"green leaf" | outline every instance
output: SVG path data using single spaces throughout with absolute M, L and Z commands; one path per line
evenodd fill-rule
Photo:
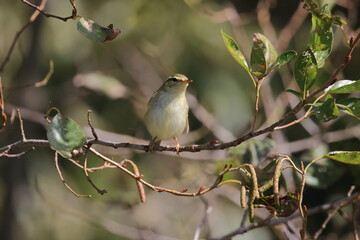
M 319 18 L 315 15 L 312 15 L 312 26 L 311 33 L 309 41 L 309 44 L 312 48 L 314 52 L 314 55 L 317 61 L 318 68 L 322 68 L 324 65 L 327 58 L 330 54 L 332 50 L 333 40 L 333 33 L 331 23 L 330 21 Z M 328 5 L 324 5 L 320 10 L 321 13 L 328 15 L 330 15 L 330 11 Z
M 259 33 L 255 33 L 253 37 L 253 44 L 251 54 L 251 61 L 250 59 L 251 69 L 252 73 L 260 78 L 262 78 L 268 74 L 269 72 L 270 67 L 276 63 L 278 56 L 278 55 L 275 49 L 269 40 L 263 35 Z
M 85 134 L 79 125 L 69 117 L 63 117 L 59 111 L 52 119 L 48 126 L 47 133 L 47 137 L 51 146 L 61 155 L 66 158 L 71 158 L 74 150 L 80 149 L 84 142 L 85 142 L 86 138 Z
M 342 81 L 338 81 L 331 85 L 327 88 L 325 89 L 325 93 L 351 93 L 360 92 L 360 81 L 344 80 L 340 80 Z
M 295 63 L 295 67 L 294 71 L 295 79 L 300 89 L 305 92 L 306 91 L 314 84 L 316 78 L 317 72 L 317 66 L 315 57 L 311 48 L 308 48 L 298 57 Z
M 293 50 L 288 50 L 290 51 L 287 51 L 278 56 L 275 63 L 272 67 L 273 68 L 279 68 L 287 63 L 294 57 L 297 55 L 297 52 Z
M 359 119 L 360 119 L 360 98 L 352 97 L 354 98 L 348 98 L 338 101 L 338 104 L 337 104 L 341 111 L 342 111 Z
M 334 160 L 344 163 L 349 164 L 360 164 L 360 151 L 333 151 L 335 152 L 331 152 L 325 155 L 324 154 L 324 158 L 328 158 Z
M 107 27 L 103 27 L 96 23 L 92 20 L 86 19 L 82 17 L 78 20 L 77 26 L 77 30 L 89 39 L 93 41 L 100 42 L 110 41 L 117 37 L 120 33 L 121 31 L 118 29 L 113 30 L 113 25 L 111 24 Z
M 239 47 L 233 38 L 228 35 L 221 30 L 221 32 L 225 45 L 232 56 L 250 75 L 250 70 L 247 62 L 244 56 L 240 50 Z
M 335 103 L 335 102 L 334 98 L 330 97 L 326 100 L 326 101 L 315 107 L 315 114 L 318 119 L 323 122 L 326 122 L 334 119 L 338 117 L 339 113 L 339 110 Z

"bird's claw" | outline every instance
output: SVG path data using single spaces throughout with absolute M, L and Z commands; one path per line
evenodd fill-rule
M 177 139 L 177 138 L 172 139 L 175 141 L 176 145 L 175 146 L 176 154 L 179 155 L 180 155 L 180 144 Z
M 156 137 L 152 139 L 149 144 L 148 148 L 148 152 L 155 152 L 155 148 L 160 146 L 160 142 L 162 141 L 156 141 L 157 137 Z

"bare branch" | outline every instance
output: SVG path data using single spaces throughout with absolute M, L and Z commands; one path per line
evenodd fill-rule
M 37 5 L 33 4 L 26 0 L 20 0 L 24 3 L 29 6 L 33 8 L 42 14 L 46 17 L 50 17 L 58 19 L 66 22 L 67 20 L 71 19 L 75 19 L 77 16 L 77 10 L 75 6 L 75 2 L 74 0 L 70 0 L 70 2 L 73 8 L 72 15 L 71 15 L 67 17 L 63 17 L 52 14 L 46 13 L 48 12 L 43 11 L 44 8 L 40 8 L 40 6 L 35 6 Z
M 360 211 L 360 204 L 359 202 L 355 202 L 352 204 L 353 209 L 352 214 L 353 230 L 354 239 L 357 240 L 359 240 L 359 236 L 357 231 L 359 227 L 358 220 L 359 215 Z
M 22 139 L 22 141 L 26 141 L 26 138 L 23 125 L 23 121 L 21 117 L 21 114 L 18 108 L 17 111 L 17 112 L 19 120 L 20 128 Z
M 137 178 L 141 178 L 144 176 L 142 175 L 141 175 L 137 166 L 133 161 L 127 159 L 123 159 L 120 164 L 123 165 L 125 164 L 123 163 L 130 163 L 133 169 L 134 173 L 135 174 L 139 177 Z M 144 203 L 146 200 L 146 196 L 145 191 L 143 185 L 140 181 L 136 181 L 136 182 L 138 189 L 141 202 Z
M 77 197 L 89 197 L 90 199 L 91 195 L 80 195 L 75 192 L 65 181 L 63 177 L 60 169 L 58 163 L 58 154 L 55 150 L 55 155 L 54 159 L 55 161 L 55 166 L 58 172 L 59 176 L 63 183 L 66 188 Z
M 102 189 L 102 190 L 97 187 L 91 179 L 88 173 L 87 162 L 87 150 L 85 153 L 84 164 L 83 169 L 86 177 L 89 183 L 95 188 L 98 193 L 102 195 L 108 192 L 106 191 L 108 190 Z
M 3 156 L 10 158 L 18 158 L 36 149 L 34 148 L 36 147 L 31 147 L 30 149 L 19 153 L 13 154 L 9 154 L 8 151 L 3 151 L 5 152 L 0 153 L 0 157 Z
M 195 232 L 193 240 L 199 240 L 202 229 L 206 226 L 208 220 L 208 216 L 212 210 L 212 207 L 211 207 L 206 199 L 202 197 L 200 197 L 205 207 L 203 216 L 200 222 L 200 223 L 196 229 Z
M 28 139 L 24 141 L 22 140 L 16 142 L 0 148 L 0 153 L 7 151 L 15 150 L 15 149 L 27 147 L 50 147 L 50 145 L 48 141 L 47 140 L 37 139 Z
M 105 163 L 101 166 L 89 168 L 87 168 L 87 172 L 96 172 L 94 171 L 102 170 L 108 168 L 115 168 L 117 167 L 113 165 L 108 163 L 109 162 L 103 162 Z M 76 166 L 82 169 L 84 168 L 84 166 L 78 163 L 79 162 L 73 159 L 67 158 L 65 159 L 69 161 L 72 163 Z
M 91 129 L 91 131 L 94 137 L 95 141 L 99 140 L 98 139 L 98 136 L 93 126 L 92 125 L 91 120 L 91 116 L 90 118 L 92 111 L 90 110 L 88 110 L 88 124 Z
M 184 188 L 184 190 L 179 191 L 165 188 L 153 185 L 144 180 L 143 180 L 142 176 L 140 177 L 136 174 L 132 172 L 122 165 L 122 164 L 115 161 L 103 155 L 92 148 L 89 148 L 89 151 L 92 152 L 92 153 L 105 161 L 110 163 L 114 165 L 128 175 L 133 178 L 137 181 L 141 183 L 145 186 L 154 191 L 159 192 L 166 192 L 174 195 L 188 197 L 193 197 L 197 196 L 202 195 L 218 187 L 218 186 L 222 179 L 224 174 L 229 171 L 231 166 L 227 168 L 221 173 L 219 175 L 211 187 L 207 188 L 203 186 L 199 188 L 196 192 L 187 192 L 187 188 Z

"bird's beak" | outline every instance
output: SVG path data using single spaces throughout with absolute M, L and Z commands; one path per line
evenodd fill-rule
M 185 80 L 181 82 L 184 84 L 188 84 L 194 81 L 192 80 Z

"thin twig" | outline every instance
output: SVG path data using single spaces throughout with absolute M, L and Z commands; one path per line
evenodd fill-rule
M 199 240 L 202 229 L 206 226 L 208 220 L 208 216 L 212 210 L 212 208 L 209 204 L 207 200 L 203 197 L 201 196 L 200 198 L 202 201 L 205 207 L 203 216 L 200 222 L 200 223 L 196 229 L 195 232 L 193 239 L 194 240 Z
M 255 109 L 254 116 L 252 124 L 251 131 L 254 132 L 255 130 L 257 118 L 259 107 L 260 90 L 263 80 L 264 79 L 260 79 L 256 82 L 255 89 L 256 93 L 255 100 Z
M 49 70 L 48 72 L 42 81 L 37 82 L 33 85 L 36 87 L 41 87 L 47 85 L 47 84 L 54 72 L 54 64 L 53 60 L 50 60 L 49 63 Z
M 54 158 L 55 162 L 55 166 L 59 175 L 59 176 L 63 183 L 66 188 L 77 197 L 89 197 L 90 199 L 91 195 L 80 195 L 75 192 L 65 181 L 62 175 L 62 173 L 59 167 L 58 162 L 58 154 L 56 150 L 55 152 L 55 156 Z
M 117 167 L 113 165 L 108 163 L 109 162 L 103 162 L 105 163 L 101 166 L 89 168 L 87 168 L 87 172 L 96 172 L 94 171 L 102 170 L 106 168 L 115 168 Z M 71 162 L 76 166 L 82 169 L 84 168 L 84 166 L 78 163 L 79 162 L 75 160 L 70 158 L 67 158 L 65 159 Z
M 88 116 L 87 114 L 88 120 L 88 124 L 91 129 L 91 131 L 94 137 L 95 141 L 95 142 L 99 139 L 94 127 L 92 126 L 91 117 L 92 110 L 88 110 Z
M 18 115 L 20 128 L 22 139 L 22 141 L 26 141 L 26 138 L 23 125 L 23 121 L 21 117 L 21 114 L 19 109 L 17 109 L 17 113 Z
M 84 160 L 84 164 L 83 169 L 86 177 L 89 183 L 95 188 L 98 193 L 102 195 L 108 192 L 106 191 L 108 190 L 102 189 L 102 190 L 97 187 L 91 179 L 88 173 L 87 164 L 87 152 L 86 150 Z
M 7 151 L 0 153 L 0 157 L 3 156 L 10 158 L 18 158 L 36 149 L 34 148 L 36 147 L 31 147 L 31 148 L 25 151 L 19 153 L 13 154 L 9 154 L 8 151 Z
M 73 10 L 72 15 L 71 15 L 67 17 L 62 17 L 57 15 L 46 13 L 48 12 L 43 11 L 44 8 L 40 8 L 40 7 L 33 4 L 26 0 L 21 0 L 22 2 L 38 11 L 46 17 L 50 17 L 54 18 L 59 19 L 66 22 L 67 20 L 71 19 L 75 19 L 77 16 L 77 12 L 74 1 L 72 1 L 70 0 L 71 6 L 72 4 Z
M 34 83 L 30 83 L 19 85 L 11 86 L 6 89 L 9 91 L 17 90 L 19 89 L 31 87 L 41 87 L 47 85 L 47 84 L 54 72 L 54 65 L 53 60 L 50 60 L 49 63 L 49 70 L 45 77 L 40 81 Z
M 90 143 L 86 145 L 85 146 L 85 151 L 84 164 L 83 169 L 86 177 L 89 183 L 96 189 L 98 193 L 102 195 L 108 192 L 104 189 L 102 190 L 97 187 L 91 179 L 88 173 L 87 162 L 88 157 L 87 159 L 88 150 L 91 146 L 94 143 Z M 94 137 L 95 143 L 98 139 L 98 137 L 91 123 L 91 118 L 90 116 L 92 111 L 90 110 L 88 110 L 87 119 L 88 117 L 88 125 L 90 126 L 92 133 Z
M 89 151 L 92 152 L 92 153 L 105 161 L 110 163 L 114 165 L 128 175 L 133 178 L 137 181 L 141 182 L 143 185 L 154 191 L 159 192 L 166 192 L 174 195 L 188 197 L 193 197 L 205 194 L 210 191 L 218 187 L 218 185 L 221 181 L 223 177 L 223 173 L 224 175 L 229 170 L 225 170 L 221 173 L 219 175 L 215 181 L 214 181 L 213 185 L 208 188 L 207 188 L 203 186 L 199 188 L 196 192 L 186 192 L 188 188 L 183 188 L 186 190 L 179 191 L 165 188 L 157 186 L 155 186 L 144 180 L 136 174 L 132 172 L 125 167 L 121 164 L 103 155 L 92 148 L 89 148 Z
M 301 238 L 302 240 L 305 239 L 306 233 L 307 214 L 307 210 L 306 206 L 302 204 L 303 200 L 305 184 L 306 184 L 306 169 L 308 168 L 305 168 L 303 163 L 301 160 L 300 162 L 302 174 L 301 175 L 302 179 L 301 182 L 301 187 L 299 195 L 299 210 L 301 215 L 302 221 L 302 228 L 300 231 Z
M 356 187 L 354 186 L 356 185 L 352 185 L 349 190 L 347 194 L 347 196 L 351 196 L 353 193 Z
M 0 128 L 1 130 L 4 126 L 5 127 L 7 119 L 7 116 L 5 112 L 5 107 L 3 91 L 2 80 L 0 75 Z
M 120 162 L 121 165 L 124 165 L 124 163 L 130 163 L 131 167 L 132 166 L 134 173 L 134 174 L 138 176 L 138 178 L 142 178 L 144 176 L 142 175 L 141 175 L 139 170 L 136 164 L 132 161 L 128 159 L 125 159 Z M 146 196 L 145 191 L 143 185 L 140 181 L 136 181 L 137 187 L 139 192 L 140 200 L 143 204 L 146 200 Z
M 26 141 L 20 140 L 16 142 L 0 148 L 0 153 L 7 151 L 10 151 L 16 149 L 27 147 L 49 147 L 50 145 L 48 140 L 38 139 L 27 139 Z
M 318 230 L 314 235 L 313 239 L 318 239 L 321 234 L 326 227 L 327 225 L 330 221 L 341 208 L 340 206 L 337 207 L 332 210 L 333 211 L 328 212 L 327 218 L 324 221 L 321 226 Z M 356 226 L 357 228 L 356 221 L 356 211 L 354 208 L 358 203 L 356 202 L 354 203 L 353 204 L 353 226 L 353 230 L 355 239 L 357 239 Z M 355 189 L 355 188 L 354 184 L 349 190 L 347 194 L 348 197 L 350 197 Z
M 284 125 L 276 127 L 275 129 L 274 127 L 274 130 L 278 130 L 286 128 L 294 125 L 308 118 L 312 113 L 311 111 L 307 111 L 303 116 L 295 120 L 294 121 Z
M 246 219 L 248 215 L 248 208 L 245 208 L 243 213 L 242 220 L 241 219 L 240 227 L 244 227 L 246 222 Z
M 318 239 L 321 234 L 326 227 L 327 225 L 337 212 L 338 209 L 333 209 L 332 211 L 327 214 L 327 217 L 324 221 L 321 226 L 316 232 L 313 237 L 314 240 Z
M 341 217 L 349 223 L 352 224 L 353 222 L 353 220 L 349 217 L 347 213 L 346 213 L 341 209 L 339 209 L 338 212 Z
M 354 202 L 353 205 L 352 217 L 353 225 L 353 232 L 354 238 L 355 240 L 359 240 L 359 236 L 357 230 L 359 226 L 358 221 L 358 216 L 360 211 L 359 208 L 360 210 L 359 202 Z

